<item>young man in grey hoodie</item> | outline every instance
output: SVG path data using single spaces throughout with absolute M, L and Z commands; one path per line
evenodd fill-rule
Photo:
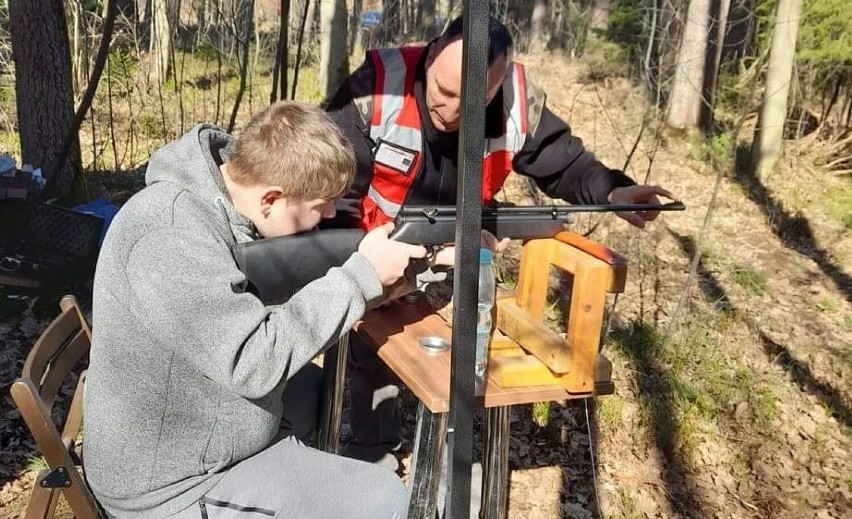
M 355 170 L 354 154 L 349 143 L 321 110 L 299 103 L 281 102 L 254 117 L 237 141 L 214 126 L 200 125 L 152 155 L 146 174 L 147 187 L 130 199 L 114 219 L 101 250 L 94 283 L 93 340 L 85 401 L 85 470 L 94 494 L 109 515 L 137 519 L 169 517 L 230 517 L 234 515 L 306 518 L 369 518 L 402 517 L 409 496 L 397 476 L 381 467 L 311 449 L 292 435 L 281 437 L 279 428 L 289 400 L 281 399 L 294 375 L 350 329 L 374 299 L 401 277 L 410 259 L 425 256 L 425 249 L 388 240 L 389 226 L 368 233 L 347 263 L 305 287 L 283 305 L 268 308 L 245 289 L 246 281 L 233 256 L 236 243 L 308 230 L 334 214 L 334 200 L 349 189 Z

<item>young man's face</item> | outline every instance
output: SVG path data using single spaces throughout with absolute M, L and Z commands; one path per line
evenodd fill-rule
M 228 165 L 226 164 L 221 167 L 222 176 L 235 209 L 251 221 L 263 237 L 269 238 L 290 235 L 311 230 L 316 227 L 323 218 L 333 218 L 336 213 L 334 201 L 320 198 L 303 201 L 292 200 L 284 197 L 280 187 L 263 184 L 243 185 L 234 181 L 230 175 Z
M 462 39 L 456 39 L 439 50 L 439 43 L 430 48 L 430 54 L 427 61 L 425 93 L 426 103 L 432 124 L 440 132 L 453 132 L 458 130 L 460 121 L 461 90 L 462 80 Z M 487 82 L 486 102 L 490 103 L 496 95 L 507 73 L 509 63 L 505 56 L 497 59 L 488 69 Z
M 295 201 L 269 195 L 262 205 L 258 220 L 254 222 L 261 235 L 267 238 L 290 235 L 314 229 L 322 219 L 334 217 L 336 213 L 334 201 L 322 199 L 316 199 L 305 201 Z

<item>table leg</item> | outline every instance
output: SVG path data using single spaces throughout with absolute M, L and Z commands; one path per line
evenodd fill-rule
M 340 431 L 342 419 L 343 401 L 343 395 L 349 348 L 349 334 L 345 334 L 334 346 L 325 351 L 323 363 L 323 376 L 320 403 L 317 446 L 321 450 L 335 454 L 339 452 Z
M 501 406 L 486 409 L 486 425 L 483 461 L 482 500 L 479 519 L 503 519 L 507 518 L 508 498 L 508 483 L 509 427 L 509 418 L 511 406 Z
M 416 431 L 414 452 L 412 458 L 412 470 L 411 493 L 408 512 L 408 519 L 432 519 L 436 517 L 437 502 L 441 471 L 441 464 L 446 434 L 448 418 L 448 413 L 433 413 L 421 402 L 418 403 Z

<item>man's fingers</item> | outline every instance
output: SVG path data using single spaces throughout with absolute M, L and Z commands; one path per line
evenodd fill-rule
M 641 218 L 647 222 L 647 221 L 651 221 L 656 220 L 660 213 L 660 211 L 639 211 L 638 214 Z
M 638 214 L 633 212 L 617 212 L 616 214 L 623 219 L 629 223 L 639 228 L 644 228 L 645 224 L 645 219 Z
M 417 245 L 406 244 L 406 251 L 411 258 L 422 258 L 426 256 L 427 252 L 425 247 Z
M 499 243 L 497 243 L 493 250 L 495 251 L 493 252 L 501 252 L 505 251 L 508 246 L 511 240 L 507 237 L 502 239 Z
M 637 211 L 636 214 L 645 221 L 651 221 L 655 220 L 658 216 L 661 211 L 651 210 L 643 210 L 641 211 Z M 651 195 L 647 202 L 650 205 L 660 205 L 660 201 L 656 195 Z
M 482 241 L 482 245 L 497 253 L 502 252 L 506 249 L 510 241 L 508 237 L 499 240 L 490 232 L 486 230 L 481 230 Z
M 486 247 L 493 250 L 497 243 L 497 238 L 489 231 L 483 229 L 481 232 L 481 241 L 482 246 Z
M 393 231 L 394 227 L 394 223 L 392 222 L 388 222 L 380 226 L 381 229 L 385 231 L 387 235 L 390 235 Z
M 671 200 L 677 200 L 677 196 L 665 189 L 659 186 L 642 186 L 648 189 L 647 194 L 659 195 L 667 198 Z
M 435 257 L 432 262 L 434 266 L 446 266 L 451 267 L 454 265 L 455 253 L 455 246 L 447 246 L 437 253 Z

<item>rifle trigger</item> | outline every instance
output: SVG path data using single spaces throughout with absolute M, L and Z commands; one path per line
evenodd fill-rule
M 431 261 L 435 258 L 437 254 L 445 248 L 443 244 L 428 244 L 423 246 L 426 249 L 427 253 L 425 257 L 426 261 Z

